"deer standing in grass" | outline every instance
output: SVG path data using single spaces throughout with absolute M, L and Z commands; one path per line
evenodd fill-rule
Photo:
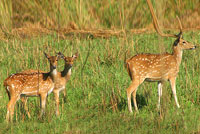
M 58 73 L 57 79 L 55 83 L 55 86 L 53 91 L 56 104 L 56 115 L 59 115 L 60 114 L 59 109 L 59 95 L 60 91 L 64 91 L 63 90 L 65 91 L 65 86 L 67 82 L 70 78 L 71 74 L 71 69 L 75 60 L 77 59 L 78 55 L 78 53 L 77 53 L 73 55 L 71 56 L 73 57 L 65 57 L 62 53 L 58 53 L 59 56 L 63 59 L 64 59 L 65 63 L 65 66 L 63 71 Z
M 4 85 L 8 94 L 9 98 L 9 102 L 7 106 L 7 111 L 6 120 L 8 121 L 12 121 L 13 116 L 14 112 L 14 107 L 16 103 L 20 98 L 21 97 L 23 104 L 24 102 L 24 107 L 27 112 L 29 117 L 30 117 L 30 115 L 26 106 L 26 101 L 27 101 L 26 97 L 33 96 L 39 96 L 40 98 L 41 108 L 41 112 L 40 116 L 42 116 L 45 110 L 46 101 L 47 95 L 51 93 L 53 91 L 54 87 L 54 83 L 56 80 L 57 72 L 56 68 L 57 66 L 57 62 L 59 59 L 60 58 L 59 55 L 55 56 L 49 56 L 49 55 L 45 53 L 45 55 L 49 61 L 50 63 L 50 72 L 46 73 L 41 72 L 37 73 L 18 73 L 10 75 L 4 82 Z
M 64 97 L 65 95 L 66 94 L 64 88 L 65 90 L 65 86 L 67 82 L 70 78 L 71 74 L 71 69 L 75 60 L 77 59 L 78 55 L 78 53 L 77 53 L 73 55 L 71 56 L 73 57 L 66 57 L 60 52 L 57 54 L 61 57 L 60 58 L 64 59 L 65 63 L 65 66 L 63 71 L 62 72 L 58 72 L 56 76 L 56 80 L 53 82 L 55 83 L 53 91 L 55 101 L 56 105 L 56 114 L 57 116 L 60 115 L 59 108 L 59 94 L 62 90 L 64 93 Z M 39 70 L 28 70 L 21 72 L 22 73 L 37 73 L 38 71 Z M 24 104 L 25 106 L 26 108 L 26 104 Z M 26 100 L 27 101 L 22 101 L 24 102 L 28 101 Z M 42 72 L 44 71 L 39 71 L 41 72 Z
M 176 39 L 173 45 L 173 53 L 171 54 L 167 53 L 161 54 L 140 54 L 133 56 L 133 57 L 126 60 L 125 65 L 129 75 L 132 81 L 131 85 L 127 88 L 127 92 L 128 106 L 129 111 L 132 112 L 131 97 L 132 93 L 135 110 L 138 112 L 138 109 L 136 101 L 136 92 L 139 85 L 145 81 L 149 81 L 158 82 L 158 96 L 159 94 L 158 103 L 158 108 L 160 105 L 160 98 L 162 95 L 162 85 L 164 81 L 169 81 L 171 86 L 175 101 L 178 108 L 180 107 L 176 94 L 176 78 L 178 74 L 179 70 L 179 67 L 181 63 L 182 55 L 183 50 L 190 49 L 194 49 L 197 47 L 194 45 L 186 41 L 182 38 L 182 26 L 180 21 L 178 17 L 178 21 L 180 29 L 180 33 L 177 35 L 169 34 L 165 34 L 160 31 L 156 16 L 155 16 L 152 5 L 150 1 L 151 0 L 147 0 L 148 5 L 150 9 L 153 19 L 155 28 L 158 33 L 159 34 L 164 37 L 175 37 Z

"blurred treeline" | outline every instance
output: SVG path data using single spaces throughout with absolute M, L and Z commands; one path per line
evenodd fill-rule
M 44 28 L 64 28 L 69 27 L 75 29 L 130 29 L 151 27 L 152 23 L 151 16 L 147 5 L 146 0 L 0 0 L 0 23 L 1 29 L 8 30 L 15 28 L 27 27 L 36 26 Z M 183 27 L 190 28 L 195 28 L 200 27 L 200 0 L 152 0 L 152 2 L 160 23 L 164 26 L 168 28 L 176 27 L 175 23 L 176 21 L 176 16 L 178 15 L 183 23 Z

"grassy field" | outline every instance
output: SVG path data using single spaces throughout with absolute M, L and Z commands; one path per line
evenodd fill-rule
M 139 53 L 156 53 L 171 52 L 174 39 L 158 37 L 156 33 L 151 33 L 135 34 L 131 33 L 131 29 L 149 28 L 153 29 L 150 13 L 145 0 L 127 1 L 101 0 L 102 1 L 86 0 L 88 1 L 78 0 L 74 1 L 62 0 L 51 1 L 45 0 L 25 0 L 21 1 L 1 0 L 0 3 L 0 96 L 0 134 L 11 133 L 17 134 L 26 133 L 89 133 L 167 133 L 192 133 L 196 134 L 200 133 L 200 69 L 199 65 L 200 61 L 200 54 L 199 49 L 192 51 L 185 51 L 177 80 L 177 94 L 181 108 L 177 109 L 168 81 L 164 84 L 161 102 L 161 110 L 157 109 L 157 83 L 143 83 L 137 92 L 137 101 L 139 109 L 139 115 L 134 112 L 131 115 L 128 111 L 126 91 L 131 81 L 124 67 L 125 52 L 127 51 L 127 58 Z M 2 83 L 10 74 L 29 69 L 37 69 L 49 71 L 49 67 L 48 62 L 43 53 L 44 52 L 54 55 L 60 51 L 65 55 L 69 56 L 78 51 L 79 57 L 73 66 L 71 78 L 66 85 L 67 98 L 61 95 L 60 100 L 60 110 L 62 114 L 58 117 L 55 116 L 55 105 L 52 93 L 48 97 L 48 102 L 46 106 L 46 114 L 42 120 L 38 116 L 40 112 L 39 102 L 39 98 L 33 97 L 28 100 L 28 107 L 31 114 L 31 119 L 28 118 L 20 101 L 16 104 L 13 124 L 5 122 L 6 106 L 8 102 L 8 97 Z M 180 17 L 184 28 L 200 28 L 199 22 L 200 18 L 199 9 L 200 4 L 199 0 L 180 0 L 176 1 L 172 0 L 164 1 L 152 0 L 153 5 L 161 27 L 168 28 L 177 28 L 176 15 Z M 89 32 L 85 34 L 81 34 L 80 30 L 102 30 L 121 31 L 118 37 L 102 36 L 103 38 L 98 38 Z M 200 41 L 200 31 L 187 31 L 183 37 L 187 40 L 198 44 Z M 61 71 L 64 67 L 64 61 L 60 60 L 58 70 Z M 85 37 L 91 34 L 95 39 Z M 68 32 L 73 29 L 75 32 Z
M 31 27 L 55 28 L 72 27 L 76 29 L 123 29 L 144 28 L 148 27 L 152 21 L 150 16 L 151 16 L 145 0 L 134 0 L 136 1 L 126 0 L 119 1 L 113 0 L 75 0 L 71 1 L 67 0 L 57 0 L 53 1 L 45 0 L 22 0 L 24 1 L 18 0 L 13 1 L 11 0 L 0 0 L 0 27 L 3 32 L 10 32 L 12 28 Z M 184 22 L 184 27 L 189 28 L 195 28 L 200 27 L 199 23 L 200 19 L 200 10 L 199 8 L 200 4 L 199 0 L 152 0 L 152 4 L 157 12 L 156 13 L 159 19 L 165 27 L 172 28 L 176 27 L 175 23 L 177 14 Z M 193 21 L 191 24 L 191 20 Z
M 188 133 L 200 133 L 200 69 L 199 65 L 200 61 L 200 53 L 198 49 L 193 51 L 185 51 L 183 55 L 182 63 L 180 67 L 180 72 L 177 79 L 177 95 L 181 106 L 180 110 L 176 108 L 175 102 L 168 82 L 164 83 L 163 96 L 161 102 L 161 110 L 157 110 L 157 83 L 143 83 L 139 88 L 137 95 L 137 100 L 139 108 L 139 114 L 130 114 L 127 107 L 126 90 L 131 81 L 124 67 L 124 61 L 125 51 L 129 50 L 126 57 L 130 57 L 138 53 L 154 53 L 171 52 L 174 39 L 168 38 L 161 38 L 154 34 L 131 34 L 120 38 L 112 37 L 108 39 L 103 39 L 99 38 L 93 39 L 87 39 L 76 37 L 71 40 L 61 40 L 55 34 L 31 39 L 21 40 L 13 39 L 6 42 L 0 41 L 0 81 L 0 103 L 0 133 L 68 133 L 155 133 Z M 49 67 L 48 62 L 43 53 L 46 52 L 53 55 L 60 50 L 65 56 L 70 56 L 78 50 L 79 56 L 73 67 L 72 76 L 66 85 L 67 96 L 65 99 L 62 94 L 60 100 L 61 101 L 60 110 L 62 114 L 59 118 L 55 116 L 55 108 L 52 93 L 48 97 L 48 102 L 46 108 L 46 114 L 43 119 L 38 118 L 40 110 L 39 103 L 39 98 L 31 97 L 28 102 L 28 106 L 32 117 L 30 120 L 26 115 L 19 100 L 15 108 L 14 122 L 8 125 L 5 120 L 6 110 L 6 106 L 8 102 L 8 97 L 3 86 L 3 81 L 8 75 L 28 69 L 38 69 L 48 71 Z M 199 43 L 200 37 L 200 32 L 187 32 L 184 36 L 185 39 L 194 43 Z M 58 70 L 60 71 L 63 69 L 64 61 L 60 60 Z

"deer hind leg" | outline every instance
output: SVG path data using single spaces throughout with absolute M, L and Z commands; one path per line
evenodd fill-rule
M 180 108 L 180 105 L 179 105 L 176 93 L 176 78 L 171 78 L 170 81 L 171 86 L 174 97 L 177 107 Z
M 157 107 L 160 108 L 160 102 L 162 94 L 162 83 L 160 82 L 158 82 L 158 103 Z
M 10 100 L 7 106 L 7 110 L 6 121 L 8 122 L 13 120 L 14 108 L 16 103 L 18 99 L 18 96 L 20 95 L 14 95 L 16 96 L 11 96 Z
M 8 92 L 8 86 L 6 89 L 7 95 L 8 93 L 9 101 L 11 99 L 10 94 L 9 90 Z
M 54 92 L 54 97 L 56 105 L 56 116 L 60 115 L 59 108 L 59 91 L 54 91 L 53 94 Z
M 10 120 L 10 116 L 12 104 L 11 99 L 7 105 L 7 109 L 6 120 L 8 123 Z
M 44 115 L 46 102 L 47 96 L 46 92 L 45 94 L 41 94 L 40 97 L 40 103 L 41 109 L 40 118 Z
M 21 96 L 21 100 L 23 104 L 25 110 L 28 116 L 28 118 L 31 118 L 30 114 L 28 110 L 27 103 L 28 98 L 23 96 L 22 98 Z
M 128 106 L 129 112 L 133 113 L 132 112 L 131 97 L 132 92 L 133 94 L 133 100 L 135 109 L 138 113 L 138 109 L 136 99 L 136 94 L 137 88 L 144 80 L 141 81 L 137 80 L 133 80 L 130 86 L 129 87 L 128 89 L 127 87 L 127 92 Z
M 138 113 L 138 109 L 136 101 L 136 95 L 137 87 L 133 92 L 132 94 L 133 98 L 132 97 L 134 104 L 135 109 Z

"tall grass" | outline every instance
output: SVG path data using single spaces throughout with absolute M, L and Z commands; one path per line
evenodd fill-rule
M 155 34 L 127 35 L 126 37 L 120 38 L 113 37 L 108 39 L 83 39 L 76 37 L 71 40 L 58 40 L 57 35 L 45 36 L 28 40 L 20 40 L 14 39 L 7 42 L 0 42 L 0 49 L 2 53 L 0 55 L 0 89 L 0 133 L 171 133 L 198 133 L 200 130 L 199 92 L 200 87 L 199 78 L 200 72 L 199 68 L 200 58 L 200 54 L 198 49 L 194 51 L 185 51 L 177 80 L 177 95 L 181 106 L 180 110 L 176 108 L 169 84 L 166 82 L 164 86 L 161 106 L 161 110 L 157 109 L 157 83 L 143 83 L 139 88 L 137 94 L 137 100 L 140 114 L 129 114 L 127 107 L 126 90 L 131 81 L 123 65 L 124 61 L 125 51 L 129 50 L 126 57 L 130 57 L 138 53 L 160 53 L 165 51 L 170 52 L 174 39 L 166 38 L 162 39 L 164 45 L 158 46 L 161 40 Z M 3 81 L 8 75 L 28 69 L 35 69 L 40 68 L 40 70 L 49 71 L 49 66 L 47 61 L 44 57 L 43 52 L 44 51 L 52 55 L 59 51 L 68 56 L 77 51 L 79 52 L 79 57 L 75 63 L 72 70 L 72 76 L 70 80 L 66 85 L 67 96 L 65 100 L 62 94 L 60 99 L 61 105 L 60 104 L 61 117 L 55 117 L 55 106 L 52 93 L 48 97 L 48 101 L 46 110 L 46 114 L 43 119 L 39 119 L 38 116 L 40 110 L 39 105 L 39 99 L 33 97 L 28 100 L 28 107 L 32 118 L 30 119 L 25 115 L 21 103 L 17 102 L 13 124 L 8 124 L 5 122 L 6 108 L 8 101 L 8 97 L 3 86 Z M 184 38 L 195 43 L 199 43 L 199 32 L 189 32 L 185 34 Z M 63 70 L 63 61 L 59 61 L 58 71 Z
M 54 1 L 44 0 L 41 1 L 37 0 L 13 0 L 15 1 L 7 0 L 1 0 L 0 5 L 0 24 L 8 29 L 15 28 L 24 27 L 32 25 L 38 25 L 42 27 L 53 28 L 69 27 L 71 23 L 75 25 L 80 29 L 89 28 L 97 29 L 102 28 L 106 29 L 109 28 L 121 29 L 122 28 L 126 29 L 139 28 L 147 27 L 151 22 L 150 13 L 145 0 L 138 0 L 134 1 L 126 0 L 127 1 L 104 0 L 98 1 L 90 0 L 84 1 L 86 0 L 58 0 Z M 185 23 L 187 22 L 187 27 L 194 27 L 198 25 L 199 15 L 199 8 L 200 4 L 199 0 L 180 0 L 176 1 L 172 0 L 166 1 L 159 1 L 151 0 L 154 6 L 158 13 L 158 16 L 163 16 L 161 21 L 165 22 L 168 27 L 172 27 L 171 25 L 176 15 L 177 15 L 184 19 Z M 190 24 L 191 20 L 189 22 L 185 21 L 189 17 L 194 16 L 193 22 L 195 25 Z

